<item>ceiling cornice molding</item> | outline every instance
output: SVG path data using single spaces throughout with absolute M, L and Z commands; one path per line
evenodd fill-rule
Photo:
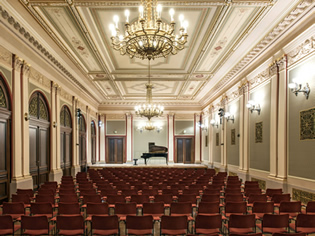
M 222 79 L 203 97 L 207 98 L 202 102 L 202 106 L 205 107 L 217 98 L 218 94 L 222 94 L 223 88 L 225 92 L 228 88 L 226 86 L 228 83 L 232 86 L 239 81 L 235 81 L 240 71 L 241 71 L 252 63 L 253 63 L 255 58 L 262 54 L 265 50 L 289 29 L 295 23 L 298 18 L 309 11 L 309 7 L 314 3 L 314 0 L 303 0 L 275 27 L 267 34 L 263 38 L 248 54 L 244 57 L 240 61 L 232 70 L 228 72 L 226 76 Z M 231 83 L 233 80 L 233 84 Z

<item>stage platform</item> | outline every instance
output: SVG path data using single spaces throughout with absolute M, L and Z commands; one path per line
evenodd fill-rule
M 187 168 L 200 169 L 200 168 L 203 169 L 209 168 L 207 165 L 203 164 L 192 164 L 172 163 L 168 163 L 168 165 L 160 163 L 159 164 L 155 163 L 149 163 L 146 165 L 141 163 L 136 165 L 134 165 L 134 163 L 113 164 L 102 163 L 95 163 L 97 164 L 89 165 L 88 164 L 88 168 L 98 169 L 101 168 L 126 168 L 182 168 L 189 169 Z

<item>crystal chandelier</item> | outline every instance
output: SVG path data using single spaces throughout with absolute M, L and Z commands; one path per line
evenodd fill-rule
M 179 51 L 183 49 L 187 41 L 188 34 L 187 33 L 188 22 L 184 20 L 184 15 L 179 15 L 180 24 L 179 35 L 174 34 L 175 30 L 174 13 L 175 13 L 173 9 L 169 11 L 171 23 L 163 22 L 161 17 L 162 13 L 162 5 L 157 4 L 157 0 L 141 0 L 141 4 L 139 8 L 139 19 L 131 23 L 129 22 L 130 10 L 125 11 L 126 20 L 125 25 L 125 31 L 124 35 L 120 33 L 118 26 L 119 18 L 116 14 L 114 18 L 115 25 L 111 23 L 110 28 L 112 32 L 112 45 L 115 50 L 120 51 L 121 55 L 128 54 L 130 58 L 150 59 L 149 60 L 161 57 L 166 57 L 171 54 L 174 55 Z
M 149 80 L 148 84 L 146 84 L 146 103 L 142 105 L 139 105 L 135 107 L 135 112 L 136 114 L 142 116 L 140 117 L 145 117 L 150 121 L 152 117 L 157 117 L 162 115 L 163 113 L 164 107 L 160 105 L 152 104 L 152 94 L 153 84 L 151 84 L 150 76 L 150 59 L 149 62 L 149 72 L 148 76 Z

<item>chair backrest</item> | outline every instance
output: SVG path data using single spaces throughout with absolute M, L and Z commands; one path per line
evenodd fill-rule
M 244 201 L 243 196 L 241 193 L 237 193 L 233 194 L 226 194 L 225 196 L 225 200 L 226 204 L 228 202 L 242 202 Z
M 120 215 L 126 215 L 130 214 L 132 215 L 136 215 L 137 212 L 136 203 L 132 202 L 130 203 L 116 203 L 115 206 L 115 214 Z
M 159 214 L 163 215 L 164 213 L 164 206 L 163 202 L 156 202 L 152 203 L 143 203 L 143 211 L 142 209 L 143 215 L 150 214 Z
M 55 199 L 53 195 L 43 194 L 37 194 L 35 200 L 35 202 L 50 202 L 48 203 L 53 204 L 55 203 Z
M 3 215 L 8 214 L 23 214 L 25 213 L 24 204 L 21 202 L 3 202 L 3 206 L 2 213 Z
M 271 200 L 275 203 L 279 203 L 283 201 L 288 201 L 286 202 L 290 201 L 290 195 L 289 193 L 287 194 L 273 194 Z
M 89 202 L 87 203 L 86 214 L 90 215 L 88 214 L 97 215 L 108 215 L 109 213 L 108 204 L 106 203 L 97 203 Z
M 279 212 L 282 213 L 297 213 L 301 212 L 301 202 L 299 201 L 292 201 L 294 202 L 286 201 L 281 201 L 280 203 Z
M 295 225 L 296 227 L 300 227 L 315 228 L 315 215 L 311 214 L 298 214 L 296 218 L 296 221 Z
M 75 230 L 79 229 L 84 230 L 84 220 L 83 216 L 79 215 L 63 216 L 58 215 L 60 216 L 57 216 L 56 225 L 57 230 L 62 230 L 60 229 L 67 230 Z
M 83 202 L 84 204 L 89 203 L 102 203 L 102 200 L 101 195 L 95 194 L 86 194 L 88 195 L 83 195 Z
M 119 220 L 117 215 L 103 216 L 92 215 L 92 220 L 91 229 L 93 230 L 97 229 L 98 230 L 115 230 L 117 234 L 119 230 Z
M 183 195 L 179 195 L 178 198 L 178 202 L 190 202 L 192 204 L 196 204 L 197 198 L 196 200 L 196 195 L 194 194 L 181 194 Z
M 124 195 L 113 194 L 110 194 L 106 195 L 107 199 L 106 197 L 106 202 L 109 204 L 114 204 L 119 202 L 124 203 L 126 202 L 126 196 Z
M 67 215 L 72 214 L 70 215 L 76 214 L 80 214 L 81 212 L 80 213 L 80 208 L 79 203 L 64 202 L 60 202 L 58 208 L 58 214 L 61 215 Z
M 222 225 L 222 216 L 220 215 L 199 215 L 199 213 L 196 217 L 195 221 L 195 225 L 196 231 L 198 228 L 203 229 L 221 229 Z
M 1 222 L 0 226 L 0 230 L 8 230 L 9 235 L 10 234 L 13 234 L 14 226 L 14 225 L 13 221 L 12 216 L 8 215 L 0 215 L 0 222 Z
M 234 234 L 229 234 L 229 236 L 249 236 L 247 235 L 254 236 L 261 236 L 264 234 L 260 233 L 246 234 L 236 234 L 232 233 Z
M 192 214 L 192 206 L 190 202 L 172 202 L 170 208 L 170 215 L 187 215 L 187 216 Z
M 198 208 L 198 214 L 220 214 L 220 203 L 218 202 L 200 202 Z
M 255 220 L 255 216 L 254 214 L 242 215 L 231 214 L 229 218 L 228 227 L 231 228 L 255 228 L 256 223 Z
M 30 196 L 26 194 L 12 194 L 12 202 L 23 202 L 25 204 L 30 204 Z
M 173 201 L 173 196 L 170 194 L 164 194 L 160 195 L 155 195 L 154 198 L 154 202 L 163 202 L 165 204 L 171 204 Z
M 253 203 L 258 201 L 259 202 L 266 202 L 267 200 L 267 196 L 264 194 L 250 194 L 248 199 L 248 203 Z
M 59 197 L 59 202 L 78 202 L 78 196 L 75 194 L 60 194 Z
M 150 202 L 150 196 L 148 195 L 142 194 L 144 195 L 131 195 L 130 202 L 136 202 L 138 204 L 142 204 L 146 202 Z
M 270 214 L 274 213 L 274 202 L 254 202 L 253 204 L 252 213 L 272 213 Z
M 16 193 L 19 194 L 26 194 L 30 196 L 28 197 L 33 197 L 34 193 L 33 194 L 33 189 L 17 189 Z
M 266 227 L 271 228 L 285 228 L 289 227 L 289 215 L 287 214 L 280 215 L 270 214 L 264 214 L 262 224 L 262 228 Z
M 266 191 L 266 195 L 271 197 L 275 194 L 282 194 L 282 189 L 281 188 L 277 189 L 267 188 Z
M 126 228 L 127 230 L 132 229 L 142 230 L 147 229 L 153 230 L 153 218 L 151 215 L 141 216 L 137 216 L 127 215 L 126 220 Z
M 246 214 L 247 212 L 247 207 L 246 202 L 227 202 L 225 206 L 225 213 L 241 213 Z
M 47 235 L 49 231 L 49 224 L 47 216 L 21 216 L 21 229 L 24 230 L 47 230 Z
M 273 233 L 272 236 L 307 236 L 307 234 L 305 233 Z
M 161 232 L 163 235 L 163 229 L 172 230 L 182 230 L 185 232 L 187 231 L 188 221 L 187 216 L 169 216 L 163 215 L 161 218 Z
M 256 195 L 262 195 L 262 192 L 260 188 L 248 188 L 244 190 L 246 196 L 248 197 L 253 194 Z M 266 195 L 265 193 L 264 195 Z
M 42 214 L 51 214 L 52 216 L 53 212 L 53 208 L 51 204 L 52 203 L 46 202 L 34 202 L 36 203 L 31 203 L 31 206 L 30 211 L 31 215 Z
M 66 188 L 60 188 L 59 190 L 59 194 L 75 194 L 75 189 L 73 188 L 68 188 L 70 189 Z
M 220 194 L 203 194 L 201 200 L 201 202 L 219 202 L 220 200 Z
M 306 213 L 315 213 L 315 201 L 309 201 L 307 204 L 306 209 Z

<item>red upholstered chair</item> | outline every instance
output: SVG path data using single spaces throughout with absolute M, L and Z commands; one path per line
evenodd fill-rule
M 178 198 L 178 202 L 190 202 L 192 206 L 192 207 L 196 207 L 197 199 L 195 194 L 181 194 L 183 195 L 179 195 Z
M 53 206 L 51 207 L 55 207 L 55 199 L 54 195 L 42 194 L 37 194 L 35 198 L 35 202 L 41 203 L 42 202 L 48 202 Z
M 299 233 L 312 234 L 314 234 L 315 232 L 315 215 L 311 214 L 298 214 L 296 218 L 295 225 L 295 231 Z
M 267 188 L 266 191 L 266 195 L 271 198 L 274 194 L 282 194 L 282 189 L 281 188 L 277 189 Z
M 170 205 L 173 201 L 173 198 L 171 194 L 164 194 L 160 195 L 155 195 L 154 198 L 154 202 L 162 202 L 164 203 L 164 207 L 170 207 Z
M 289 215 L 287 214 L 282 215 L 268 214 L 264 214 L 262 222 L 262 228 L 261 226 L 262 233 L 268 233 L 270 234 L 275 233 L 284 233 L 288 232 L 289 222 Z
M 141 216 L 137 216 L 127 215 L 126 220 L 126 229 L 129 236 L 129 234 L 134 235 L 153 235 L 153 218 L 151 215 Z
M 53 230 L 54 226 L 53 225 L 49 225 L 48 219 L 47 217 L 42 215 L 43 216 L 22 216 L 21 219 L 21 230 L 22 235 L 49 235 L 49 233 Z
M 161 218 L 160 234 L 163 235 L 186 235 L 187 233 L 187 229 L 188 225 L 187 216 L 169 216 L 163 215 Z
M 229 234 L 229 236 L 249 236 L 247 235 L 254 236 L 263 236 L 262 233 L 255 233 L 251 234 Z
M 85 229 L 84 225 L 84 221 L 83 216 L 79 215 L 66 216 L 64 215 L 62 216 L 57 216 L 56 228 L 57 230 L 58 235 L 84 235 Z
M 143 203 L 143 215 L 150 215 L 152 216 L 154 220 L 158 221 L 164 214 L 164 203 L 162 202 L 156 202 L 152 203 Z
M 131 195 L 130 202 L 136 202 L 137 204 L 137 208 L 141 208 L 143 207 L 143 203 L 147 203 L 150 202 L 150 197 L 151 196 L 147 195 L 141 194 L 143 195 Z
M 241 193 L 237 193 L 233 194 L 226 194 L 224 200 L 225 200 L 225 204 L 229 202 L 242 202 L 244 201 L 243 196 Z
M 100 216 L 94 215 L 92 216 L 92 220 L 91 227 L 92 235 L 120 235 L 119 230 L 119 219 L 117 215 L 105 216 Z
M 130 203 L 116 203 L 115 206 L 115 213 L 119 218 L 119 219 L 123 221 L 126 220 L 126 216 L 129 215 L 137 215 L 137 212 L 136 203 L 132 203 L 134 202 Z
M 279 214 L 289 214 L 290 218 L 295 218 L 300 212 L 301 214 L 301 202 L 299 201 L 292 201 L 294 202 L 286 201 L 282 201 L 281 203 L 280 201 Z
M 20 227 L 21 226 L 17 225 L 14 224 L 12 216 L 8 215 L 0 215 L 0 235 L 14 235 L 14 232 L 18 230 Z M 23 209 L 24 211 L 24 208 Z
M 279 207 L 281 202 L 285 201 L 288 202 L 290 201 L 290 194 L 273 194 L 271 198 L 271 201 L 275 202 L 274 203 L 275 207 Z
M 315 201 L 310 201 L 307 203 L 306 210 L 306 214 L 315 214 Z
M 2 213 L 4 215 L 10 215 L 13 219 L 14 220 L 20 220 L 22 215 L 25 215 L 25 211 L 24 204 L 21 202 L 3 202 L 3 206 Z
M 64 202 L 72 203 L 75 202 L 77 203 L 78 201 L 78 196 L 75 194 L 60 194 L 59 197 L 59 203 Z
M 252 207 L 254 202 L 267 202 L 267 196 L 264 194 L 250 194 L 248 198 L 247 205 L 248 207 Z
M 95 203 L 89 202 L 87 203 L 86 212 L 86 221 L 90 221 L 92 220 L 92 216 L 96 215 L 105 216 L 109 214 L 109 210 L 108 205 L 107 203 Z
M 28 197 L 32 198 L 34 195 L 33 189 L 17 189 L 16 194 L 20 195 L 18 194 L 25 194 L 30 196 Z
M 266 213 L 273 214 L 274 212 L 274 203 L 272 202 L 254 202 L 252 210 L 252 213 L 255 214 L 256 218 L 257 219 L 261 220 L 263 218 L 264 214 L 268 214 Z
M 213 215 L 220 214 L 220 206 L 219 202 L 202 202 L 202 200 L 199 204 L 198 209 L 198 215 Z
M 121 203 L 126 203 L 126 196 L 124 195 L 113 194 L 109 194 L 107 195 L 106 196 L 106 202 L 108 203 L 110 208 L 115 208 L 115 204 L 120 202 Z
M 79 203 L 75 203 L 61 202 L 60 204 L 59 202 L 58 213 L 60 215 L 80 215 L 81 213 L 81 212 L 80 208 Z
M 190 202 L 175 202 L 171 203 L 170 211 L 170 215 L 173 216 L 183 216 L 183 215 L 188 217 L 188 221 L 192 221 L 193 220 L 192 213 L 192 207 Z
M 307 234 L 305 233 L 276 233 L 272 234 L 272 236 L 307 236 Z
M 52 203 L 46 202 L 34 202 L 36 203 L 31 203 L 31 207 L 30 210 L 31 215 L 41 216 L 45 216 L 49 219 L 51 219 L 53 216 L 53 208 L 51 204 Z
M 86 194 L 88 195 L 84 195 L 82 196 L 83 200 L 83 203 L 82 208 L 86 208 L 86 204 L 89 203 L 102 203 L 102 200 L 101 195 L 95 194 Z
M 201 202 L 220 202 L 220 194 L 203 194 L 201 200 Z
M 12 202 L 23 202 L 24 206 L 24 208 L 29 208 L 30 206 L 30 196 L 26 194 L 12 194 Z
M 225 217 L 223 218 L 227 218 L 232 214 L 241 214 L 239 215 L 246 214 L 247 212 L 247 206 L 246 202 L 227 202 L 225 206 L 225 211 L 224 213 Z
M 229 218 L 228 224 L 227 226 L 229 234 L 232 233 L 239 233 L 244 234 L 255 233 L 256 231 L 256 227 L 255 216 L 254 214 L 246 215 L 239 215 L 231 214 Z
M 199 213 L 196 217 L 195 222 L 195 234 L 209 235 L 213 235 L 220 234 L 222 230 L 222 216 L 218 214 L 219 215 L 199 215 Z

